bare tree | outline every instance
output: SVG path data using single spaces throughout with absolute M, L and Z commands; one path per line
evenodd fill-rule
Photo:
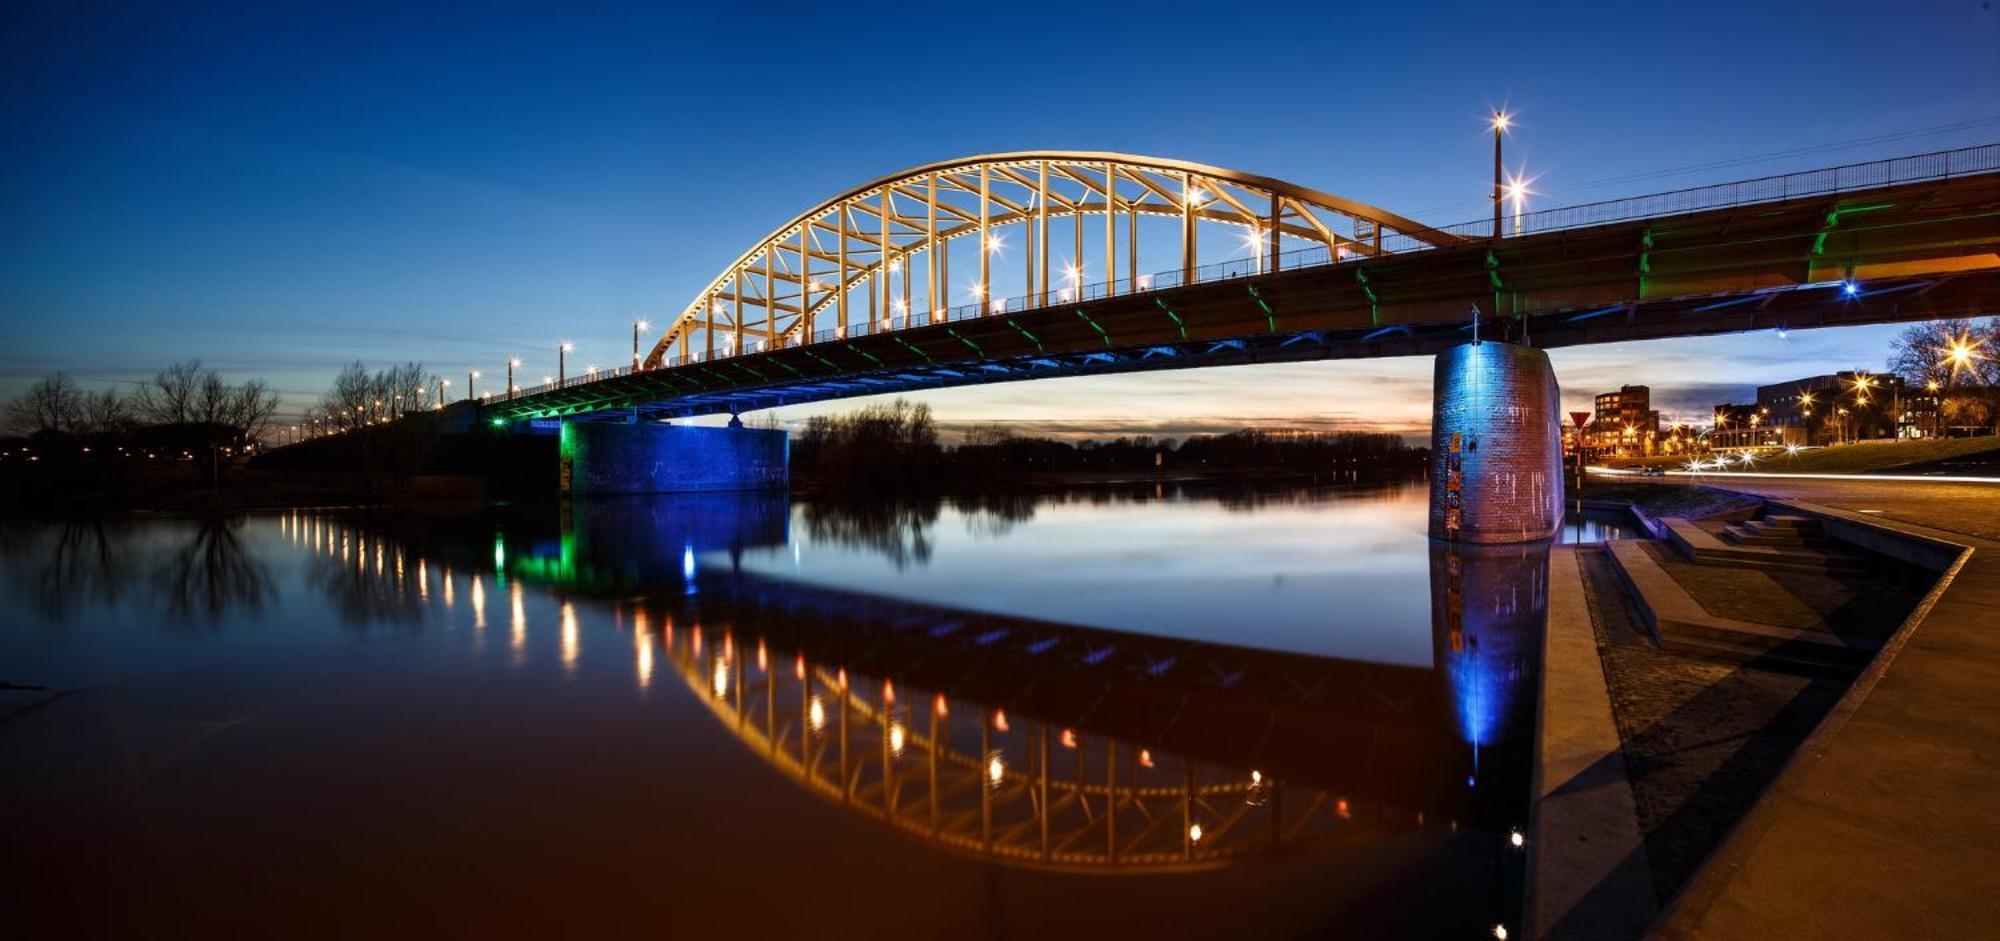
M 343 368 L 327 392 L 322 396 L 319 407 L 328 427 L 339 432 L 351 431 L 366 426 L 372 419 L 371 409 L 378 388 L 375 379 L 363 363 L 356 361 Z
M 140 386 L 133 396 L 133 408 L 147 423 L 164 425 L 187 424 L 198 421 L 197 401 L 203 378 L 199 359 L 170 364 Z
M 1994 425 L 2000 431 L 2000 316 L 1982 322 L 1968 319 L 1937 321 L 1915 324 L 1902 330 L 1893 342 L 1888 366 L 1914 389 L 1941 389 L 1946 397 L 1942 407 L 1949 425 Z
M 261 380 L 251 380 L 232 388 L 221 401 L 221 408 L 217 415 L 217 423 L 236 430 L 238 447 L 262 441 L 272 428 L 272 422 L 279 407 L 279 396 Z
M 39 380 L 6 406 L 7 424 L 20 433 L 64 433 L 78 431 L 84 415 L 84 393 L 63 373 L 54 373 Z
M 140 386 L 131 401 L 132 410 L 143 420 L 157 425 L 208 426 L 214 432 L 212 444 L 239 448 L 264 438 L 279 406 L 279 397 L 261 380 L 251 380 L 236 386 L 225 381 L 217 370 L 204 370 L 197 359 L 170 364 Z
M 81 428 L 87 432 L 105 434 L 117 434 L 129 431 L 136 421 L 130 399 L 120 394 L 114 389 L 105 389 L 94 393 L 85 393 L 80 400 Z

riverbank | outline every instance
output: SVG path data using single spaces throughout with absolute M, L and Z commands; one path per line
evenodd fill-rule
M 1643 865 L 1665 913 L 1652 932 L 1667 937 L 1817 937 L 1831 934 L 1961 936 L 1991 922 L 1994 882 L 1977 861 L 1997 835 L 1976 794 L 1992 780 L 1989 714 L 2000 687 L 1984 664 L 1996 656 L 1983 621 L 2000 599 L 2000 573 L 1981 547 L 2000 548 L 1983 535 L 2000 529 L 1990 485 L 1878 481 L 1854 480 L 1591 484 L 1592 498 L 1626 499 L 1654 513 L 1699 518 L 1701 510 L 1739 517 L 1747 509 L 1814 520 L 1849 548 L 1882 560 L 1868 572 L 1808 573 L 1701 567 L 1664 552 L 1663 569 L 1702 606 L 1797 628 L 1872 634 L 1883 648 L 1858 676 L 1764 658 L 1721 658 L 1661 644 L 1610 553 L 1594 546 L 1577 549 L 1578 575 L 1599 657 L 1606 704 L 1561 721 L 1615 723 L 1619 766 L 1629 774 L 1631 821 L 1597 821 L 1593 839 L 1615 840 L 1626 824 L 1643 833 Z M 1555 919 L 1540 924 L 1545 937 L 1637 937 L 1630 930 L 1581 932 Z M 1903 588 L 1912 572 L 1937 571 L 1952 566 L 1930 590 Z M 1562 662 L 1552 660 L 1544 696 L 1564 682 Z M 1542 787 L 1543 794 L 1562 793 L 1561 781 Z

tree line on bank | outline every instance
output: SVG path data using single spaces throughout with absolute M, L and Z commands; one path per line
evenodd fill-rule
M 1420 470 L 1426 450 L 1409 447 L 1398 434 L 1369 432 L 1309 432 L 1248 429 L 1225 434 L 1195 435 L 1182 440 L 1141 436 L 1075 442 L 1017 434 L 1002 426 L 974 426 L 955 447 L 942 443 L 930 407 L 898 399 L 841 414 L 811 417 L 792 443 L 792 470 L 798 482 L 835 493 L 897 493 L 949 491 L 1051 475 L 1102 474 L 1218 474 L 1252 472 L 1310 476 L 1360 470 Z
M 345 365 L 316 404 L 303 413 L 300 425 L 306 444 L 268 460 L 293 468 L 310 468 L 348 473 L 355 496 L 369 498 L 404 491 L 412 479 L 426 469 L 444 432 L 436 416 L 437 399 L 428 391 L 438 386 L 438 377 L 427 372 L 422 362 L 410 362 L 372 370 L 359 360 Z
M 141 467 L 188 465 L 190 483 L 219 487 L 225 467 L 236 458 L 254 450 L 268 434 L 279 406 L 278 395 L 261 380 L 232 383 L 194 359 L 170 364 L 125 393 L 115 389 L 85 391 L 64 373 L 53 373 L 38 380 L 4 406 L 4 419 L 12 439 L 0 447 L 0 464 L 24 473 L 32 467 L 44 478 L 71 489 L 114 486 L 133 478 Z

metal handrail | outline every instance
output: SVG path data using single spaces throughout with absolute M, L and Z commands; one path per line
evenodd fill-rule
M 2000 143 L 1996 143 L 1535 211 L 1503 219 L 1503 237 L 1538 234 L 1660 216 L 1824 196 L 1852 190 L 1934 180 L 2000 170 Z M 669 368 L 804 345 L 816 345 L 926 326 L 1053 308 L 1118 295 L 1144 294 L 1258 274 L 1332 265 L 1377 255 L 1316 245 L 1275 254 L 1268 263 L 1262 255 L 1200 265 L 1185 273 L 1179 269 L 947 307 L 933 312 L 928 323 L 909 311 L 881 322 L 869 319 L 816 331 L 805 344 L 780 335 L 768 341 L 757 339 L 740 353 L 722 349 L 664 358 L 658 368 Z M 628 365 L 520 390 L 512 395 L 515 399 L 644 371 Z M 1384 229 L 1379 242 L 1379 254 L 1401 255 L 1440 247 L 1407 233 Z M 1474 239 L 1489 239 L 1493 220 L 1489 217 L 1432 230 Z M 497 394 L 484 397 L 489 402 L 503 397 Z

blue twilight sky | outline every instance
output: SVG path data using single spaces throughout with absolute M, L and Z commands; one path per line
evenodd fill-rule
M 0 18 L 0 395 L 58 368 L 91 385 L 133 380 L 172 359 L 197 356 L 236 377 L 269 379 L 293 412 L 314 400 L 343 362 L 420 359 L 447 376 L 482 367 L 492 383 L 509 354 L 527 358 L 526 377 L 552 371 L 555 343 L 573 338 L 578 362 L 623 362 L 635 315 L 667 320 L 744 248 L 795 213 L 852 185 L 907 166 L 979 152 L 1094 148 L 1182 158 L 1283 178 L 1442 224 L 1481 216 L 1491 162 L 1482 114 L 1501 103 L 1520 113 L 1508 160 L 1535 175 L 1540 207 L 2000 140 L 2000 17 L 1989 0 L 1501 4 L 993 5 L 794 4 L 161 4 L 14 0 Z M 1428 419 L 1429 361 L 1402 358 L 1059 380 L 922 394 L 947 424 L 1011 419 L 1034 431 L 1183 433 L 1261 423 L 1424 429 Z M 1649 382 L 1670 410 L 1693 414 L 1759 383 L 1840 368 L 1881 368 L 1891 327 L 1571 348 L 1553 354 L 1572 401 L 1622 382 Z

